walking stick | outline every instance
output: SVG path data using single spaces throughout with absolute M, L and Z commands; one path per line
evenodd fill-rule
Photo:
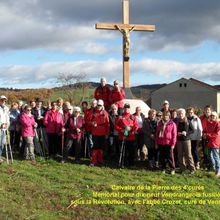
M 12 150 L 10 142 L 10 137 L 7 130 L 3 129 L 2 128 L 3 136 L 3 145 L 5 146 L 6 152 L 6 160 L 8 165 L 9 163 L 9 157 L 10 155 L 11 163 L 13 163 L 13 157 Z
M 125 150 L 125 138 L 123 138 L 121 147 L 120 151 L 119 166 L 119 167 L 124 168 L 124 164 Z
M 35 132 L 36 142 L 36 146 L 34 147 L 37 147 L 40 155 L 41 157 L 45 157 L 44 156 L 41 146 L 39 137 L 37 131 L 36 127 L 34 130 Z
M 64 158 L 64 130 L 62 130 L 62 138 L 61 143 L 62 141 L 61 145 L 62 149 L 60 150 L 62 150 L 61 154 L 62 152 L 62 161 Z

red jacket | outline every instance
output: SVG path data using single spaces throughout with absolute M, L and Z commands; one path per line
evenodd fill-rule
M 203 116 L 200 116 L 200 118 L 202 125 L 203 130 L 206 128 L 207 124 L 207 123 L 209 120 L 205 115 L 201 115 Z
M 137 118 L 133 115 L 129 113 L 123 113 L 122 116 L 119 116 L 116 121 L 115 125 L 115 129 L 119 132 L 119 140 L 123 140 L 125 137 L 127 141 L 131 141 L 135 140 L 135 133 L 138 129 L 138 125 Z M 124 135 L 124 131 L 127 125 L 128 126 L 132 129 L 129 131 L 129 135 L 126 137 Z
M 125 93 L 123 89 L 121 87 L 120 91 L 118 91 L 114 89 L 111 91 L 110 95 L 109 100 L 111 104 L 116 104 L 119 108 L 123 108 L 124 104 L 122 100 L 125 99 Z
M 63 122 L 62 114 L 60 112 L 56 111 L 53 111 L 52 109 L 48 111 L 47 110 L 46 116 L 45 114 L 44 120 L 43 122 L 46 127 L 46 132 L 49 133 L 55 133 L 60 134 L 62 132 Z
M 74 125 L 74 117 L 69 117 L 69 118 L 65 126 L 65 127 L 67 130 L 67 137 L 74 139 L 82 138 L 83 134 L 84 122 L 84 120 L 82 116 L 78 116 L 76 119 L 76 123 Z M 80 132 L 77 132 L 77 128 L 81 129 L 80 130 Z
M 156 144 L 159 145 L 164 145 L 175 146 L 177 139 L 177 129 L 176 125 L 172 120 L 168 121 L 165 128 L 163 132 L 163 136 L 160 137 L 160 133 L 162 128 L 163 128 L 163 124 L 162 120 L 158 123 L 156 131 Z
M 30 117 L 27 113 L 23 112 L 24 113 L 21 113 L 20 119 L 19 121 L 21 125 L 21 133 L 22 137 L 34 137 L 35 135 L 34 127 L 35 123 L 36 123 L 33 115 L 30 115 Z
M 97 101 L 98 100 L 100 99 L 104 101 L 104 105 L 105 107 L 109 106 L 109 102 L 110 88 L 107 86 L 102 87 L 101 84 L 100 86 L 96 88 L 94 95 L 94 97 Z
M 108 114 L 105 110 L 101 110 L 101 111 L 96 110 L 95 112 L 90 114 L 91 123 L 91 131 L 92 135 L 97 136 L 104 136 L 109 135 L 109 118 Z
M 206 134 L 207 140 L 208 142 L 207 147 L 210 148 L 219 148 L 220 146 L 220 123 L 215 121 L 207 121 L 207 123 L 205 129 L 203 131 L 204 134 Z
M 86 133 L 91 133 L 91 125 L 92 127 L 91 122 L 93 116 L 93 112 L 96 110 L 92 108 L 89 109 L 84 112 L 85 129 Z

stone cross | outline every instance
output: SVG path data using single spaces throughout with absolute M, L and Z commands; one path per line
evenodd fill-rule
M 155 26 L 153 25 L 130 24 L 129 23 L 129 0 L 123 0 L 122 5 L 123 3 L 123 18 L 122 23 L 97 23 L 96 25 L 96 29 L 114 30 L 118 30 L 122 33 L 123 37 L 123 86 L 125 89 L 130 88 L 130 64 L 129 60 L 130 54 L 130 33 L 133 31 L 146 31 L 151 32 L 155 31 Z

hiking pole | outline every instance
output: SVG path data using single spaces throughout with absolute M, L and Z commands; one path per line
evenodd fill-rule
M 61 151 L 62 154 L 62 161 L 64 158 L 64 131 L 66 130 L 62 129 L 62 135 L 61 139 L 62 137 L 61 144 L 62 150 L 61 148 L 62 152 Z
M 124 164 L 124 158 L 123 160 L 124 156 L 123 154 L 125 153 L 125 152 L 124 148 L 125 150 L 125 138 L 123 138 L 121 147 L 120 151 L 119 166 L 119 167 L 123 168 Z
M 34 146 L 38 148 L 39 155 L 42 157 L 44 157 L 40 142 L 39 138 L 36 127 L 34 130 L 35 134 L 36 142 L 36 146 Z
M 84 143 L 85 147 L 84 152 L 84 156 L 86 159 L 87 155 L 87 137 L 84 133 Z
M 5 146 L 6 154 L 6 160 L 8 165 L 9 163 L 9 157 L 10 155 L 11 163 L 13 163 L 13 157 L 12 150 L 10 142 L 10 137 L 7 131 L 8 130 L 2 129 L 3 137 L 3 146 Z

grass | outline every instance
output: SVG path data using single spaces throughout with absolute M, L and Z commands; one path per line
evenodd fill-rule
M 196 186 L 200 185 L 205 187 L 205 192 L 219 192 L 220 180 L 215 178 L 213 174 L 206 173 L 205 171 L 198 171 L 195 175 L 185 174 L 172 176 L 168 174 L 163 175 L 160 171 L 151 172 L 143 168 L 133 169 L 119 169 L 107 167 L 90 167 L 84 164 L 77 164 L 69 163 L 61 164 L 52 160 L 38 160 L 38 164 L 32 165 L 27 161 L 15 161 L 13 165 L 8 165 L 4 162 L 0 167 L 0 219 L 127 219 L 162 219 L 166 220 L 171 219 L 219 219 L 220 213 L 219 205 L 142 205 L 130 205 L 126 204 L 120 205 L 75 205 L 75 201 L 91 201 L 94 192 L 118 192 L 120 191 L 112 191 L 111 185 L 128 186 L 150 186 L 154 185 L 167 186 L 177 186 L 192 185 Z M 120 199 L 127 202 L 128 198 Z M 119 192 L 134 192 L 134 190 Z

